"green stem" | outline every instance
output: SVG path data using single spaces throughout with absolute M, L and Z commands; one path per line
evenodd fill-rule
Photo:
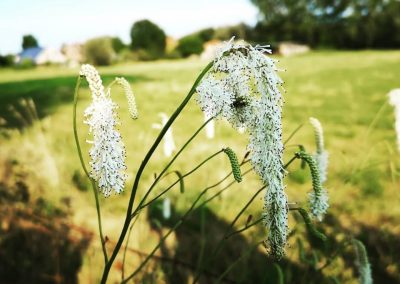
M 283 144 L 286 145 L 297 132 L 302 128 L 304 124 L 300 124 L 289 136 L 284 142 Z
M 191 136 L 181 148 L 174 156 L 157 177 L 149 188 L 137 207 L 134 211 L 134 214 L 145 206 L 142 206 L 151 192 L 155 186 L 163 176 L 165 173 L 178 157 L 183 151 L 199 133 L 213 118 L 210 118 L 198 128 L 196 132 Z M 185 175 L 186 176 L 190 174 L 210 159 L 212 158 L 223 151 L 223 150 L 220 151 L 211 156 L 202 163 L 192 171 Z
M 237 215 L 228 228 L 225 233 L 222 239 L 218 243 L 216 248 L 212 254 L 211 258 L 214 258 L 222 247 L 224 239 L 225 240 L 229 238 L 227 237 L 240 232 L 241 232 L 258 223 L 261 222 L 262 218 L 261 218 L 252 224 L 252 225 L 238 231 L 229 234 L 229 231 L 234 225 L 239 218 L 253 201 L 256 197 L 265 187 L 264 185 L 263 187 L 258 190 L 246 204 L 242 209 Z M 195 277 L 193 281 L 193 284 L 197 282 L 200 276 L 201 271 L 199 271 L 199 272 Z M 296 159 L 295 155 L 284 167 L 285 169 Z M 251 171 L 251 169 L 250 169 L 243 174 L 244 175 Z
M 202 204 L 199 205 L 199 207 L 201 207 L 205 204 L 211 201 L 221 194 L 231 186 L 234 184 L 238 183 L 236 182 L 238 181 L 234 180 L 224 187 L 219 191 L 209 198 L 205 200 Z M 212 188 L 217 186 L 220 184 L 229 177 L 232 173 L 232 172 L 229 174 L 224 178 L 222 180 L 211 186 L 208 188 Z M 251 169 L 248 170 L 242 174 L 242 177 L 246 175 L 253 170 Z
M 125 266 L 126 256 L 128 248 L 128 246 L 132 230 L 134 225 L 138 219 L 139 218 L 136 218 L 131 225 L 129 229 L 129 231 L 126 239 L 125 246 L 123 253 L 122 267 L 121 272 L 121 281 L 125 280 L 124 279 Z
M 218 254 L 223 245 L 227 235 L 229 234 L 229 232 L 233 227 L 237 221 L 240 217 L 250 205 L 258 195 L 265 187 L 266 186 L 263 186 L 256 192 L 234 218 L 226 230 L 223 236 L 218 243 L 216 247 L 211 254 L 211 258 L 207 258 L 209 263 L 210 259 L 214 260 L 214 259 Z M 192 283 L 194 284 L 198 281 L 203 270 L 204 269 L 202 265 L 201 265 Z
M 229 234 L 224 238 L 227 239 L 228 239 L 233 236 L 247 230 L 252 227 L 263 221 L 265 219 L 262 217 L 257 220 L 241 229 L 240 229 Z
M 167 234 L 162 237 L 160 241 L 156 246 L 146 258 L 132 274 L 123 281 L 120 283 L 126 283 L 136 275 L 146 264 L 162 244 L 168 236 L 182 224 L 187 217 L 193 210 L 198 202 L 202 197 L 209 189 L 208 187 L 201 192 L 191 206 L 186 212 L 178 221 L 167 233 Z
M 125 221 L 117 243 L 109 260 L 104 269 L 101 281 L 102 284 L 106 283 L 110 269 L 120 249 L 130 224 L 132 211 L 135 198 L 139 184 L 140 179 L 143 172 L 147 164 L 169 128 L 187 104 L 195 92 L 198 85 L 202 79 L 209 70 L 213 66 L 213 62 L 210 62 L 203 70 L 197 78 L 191 89 L 179 107 L 175 111 L 167 122 L 154 142 L 152 146 L 146 155 L 140 166 L 136 175 L 134 183 L 132 189 L 126 213 Z
M 86 168 L 81 149 L 78 135 L 76 118 L 77 114 L 77 104 L 81 79 L 81 76 L 79 76 L 76 85 L 74 94 L 73 111 L 73 129 L 75 141 L 78 152 L 79 158 L 83 169 L 85 173 L 91 182 L 96 204 L 97 217 L 98 221 L 98 226 L 104 259 L 106 265 L 108 261 L 107 251 L 106 251 L 104 235 L 103 234 L 101 215 L 98 193 L 95 181 L 91 178 L 89 172 Z
M 203 165 L 216 156 L 223 152 L 223 150 L 221 150 L 213 154 L 207 158 L 190 171 L 185 174 L 181 176 L 181 178 L 176 181 L 163 191 L 155 197 L 149 201 L 145 204 L 141 205 L 139 204 L 137 208 L 131 216 L 132 218 L 137 215 L 140 211 L 141 210 L 146 207 L 152 203 L 167 192 L 178 183 L 181 179 L 186 177 L 190 175 L 200 168 Z M 142 201 L 144 199 L 143 197 Z
M 232 270 L 234 266 L 238 263 L 245 257 L 246 257 L 256 249 L 259 245 L 263 243 L 263 241 L 261 242 L 259 242 L 255 245 L 250 248 L 247 252 L 243 254 L 227 268 L 220 276 L 216 281 L 215 283 L 220 283 L 227 274 Z
M 154 254 L 164 241 L 175 229 L 179 227 L 190 213 L 192 211 L 198 210 L 198 209 L 203 207 L 206 204 L 210 202 L 216 197 L 221 194 L 224 190 L 228 189 L 233 184 L 237 183 L 235 180 L 226 186 L 221 190 L 213 196 L 209 198 L 200 204 L 198 207 L 194 208 L 199 200 L 201 199 L 201 197 L 211 189 L 219 185 L 232 175 L 232 171 L 222 179 L 216 183 L 212 185 L 205 188 L 194 202 L 191 207 L 171 229 L 167 233 L 160 241 L 155 248 L 148 256 L 145 260 L 146 263 Z M 139 268 L 135 270 L 136 271 L 121 283 L 126 283 L 128 280 L 132 278 L 144 267 L 145 263 L 142 263 Z M 244 172 L 242 176 L 243 176 L 250 172 L 252 170 L 247 170 L 249 171 Z
M 292 162 L 298 158 L 296 155 L 295 156 L 291 158 L 292 159 L 288 161 L 283 167 L 284 169 L 288 169 L 287 168 Z

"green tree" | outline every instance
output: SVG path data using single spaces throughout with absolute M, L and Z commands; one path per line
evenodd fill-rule
M 112 46 L 113 48 L 116 53 L 120 53 L 123 49 L 125 49 L 126 46 L 122 40 L 118 37 L 113 37 L 111 38 Z
M 22 41 L 22 48 L 23 50 L 34 47 L 39 47 L 38 42 L 34 36 L 32 35 L 24 35 Z
M 395 0 L 387 0 L 383 1 L 375 0 L 263 0 L 251 0 L 260 10 L 262 17 L 256 26 L 253 34 L 255 40 L 273 42 L 287 40 L 307 43 L 313 46 L 329 46 L 341 48 L 375 48 L 400 47 L 400 2 Z
M 141 20 L 133 24 L 130 34 L 131 38 L 131 48 L 136 51 L 143 50 L 150 54 L 154 58 L 160 57 L 164 54 L 166 46 L 166 35 L 164 31 L 160 27 L 148 20 Z

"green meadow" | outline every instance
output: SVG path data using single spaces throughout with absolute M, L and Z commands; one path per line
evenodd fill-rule
M 285 162 L 291 159 L 301 143 L 310 154 L 315 151 L 313 128 L 308 122 L 309 117 L 318 117 L 324 128 L 326 148 L 329 152 L 329 170 L 326 185 L 330 195 L 329 215 L 317 226 L 330 240 L 331 247 L 321 247 L 308 237 L 304 223 L 297 212 L 290 212 L 290 234 L 287 258 L 279 263 L 287 283 L 357 283 L 357 276 L 351 246 L 337 253 L 339 243 L 344 239 L 355 237 L 366 245 L 376 283 L 400 283 L 400 157 L 396 144 L 393 107 L 389 105 L 387 93 L 392 89 L 400 87 L 400 51 L 374 51 L 342 52 L 320 51 L 298 56 L 284 58 L 278 57 L 285 90 L 283 112 L 284 141 L 290 136 L 297 127 L 302 126 L 285 145 Z M 83 252 L 78 278 L 82 283 L 97 283 L 101 275 L 103 263 L 101 248 L 98 237 L 96 213 L 93 194 L 81 168 L 74 142 L 72 127 L 72 100 L 78 69 L 49 66 L 26 70 L 0 69 L 0 115 L 4 124 L 0 130 L 0 181 L 7 185 L 23 180 L 29 190 L 31 202 L 44 198 L 48 212 L 58 207 L 66 212 L 68 224 L 91 235 L 89 244 Z M 117 240 L 123 223 L 133 181 L 139 165 L 159 132 L 152 124 L 161 122 L 160 112 L 171 115 L 190 89 L 195 79 L 207 63 L 196 59 L 123 64 L 99 68 L 104 84 L 110 84 L 115 77 L 123 76 L 130 82 L 138 104 L 139 120 L 131 120 L 123 90 L 114 84 L 111 97 L 119 104 L 120 129 L 127 151 L 128 180 L 125 193 L 107 198 L 100 196 L 103 221 L 110 251 Z M 187 223 L 170 236 L 156 255 L 135 279 L 144 283 L 185 283 L 191 279 L 213 245 L 222 237 L 224 230 L 244 205 L 262 185 L 256 175 L 250 171 L 241 183 L 235 184 L 190 217 Z M 228 272 L 224 281 L 242 283 L 276 283 L 278 272 L 267 256 L 263 245 L 251 251 L 253 245 L 265 239 L 266 231 L 261 224 L 227 240 L 216 264 L 207 267 L 201 283 L 211 283 L 243 254 L 249 253 Z M 236 132 L 225 121 L 216 121 L 215 139 L 208 139 L 203 130 L 170 168 L 185 174 L 206 158 L 224 147 L 231 147 L 241 160 L 246 153 L 247 135 Z M 171 200 L 173 209 L 172 220 L 187 210 L 201 190 L 223 178 L 231 170 L 227 157 L 221 153 L 185 180 L 185 191 L 181 194 L 178 184 L 166 194 Z M 151 210 L 144 210 L 133 228 L 126 257 L 125 272 L 128 276 L 171 226 L 171 221 L 155 222 Z M 287 170 L 286 189 L 290 202 L 305 208 L 311 187 L 309 171 L 300 167 L 300 161 L 294 161 Z M 172 126 L 178 150 L 205 120 L 193 98 Z M 144 195 L 154 178 L 170 160 L 163 155 L 161 144 L 145 171 L 139 187 L 139 197 Z M 83 123 L 83 111 L 90 104 L 91 96 L 85 81 L 79 93 L 78 110 L 78 123 L 80 140 L 86 154 L 90 146 L 86 142 L 88 129 Z M 20 102 L 20 98 L 33 98 L 40 118 L 32 124 L 15 116 L 10 105 L 25 117 L 29 116 Z M 255 220 L 262 215 L 262 192 L 236 224 L 236 230 L 242 228 L 251 214 Z M 172 174 L 162 179 L 151 195 L 155 196 L 176 180 L 177 176 Z M 111 282 L 121 280 L 122 250 L 110 274 Z M 204 198 L 209 197 L 232 181 L 231 177 L 218 187 L 211 189 Z M 248 164 L 243 167 L 243 171 L 251 168 Z

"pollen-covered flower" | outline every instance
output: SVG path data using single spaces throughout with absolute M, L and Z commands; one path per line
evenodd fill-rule
M 309 120 L 314 129 L 315 139 L 317 149 L 313 157 L 315 160 L 319 169 L 320 176 L 320 180 L 323 185 L 327 179 L 327 175 L 328 159 L 329 153 L 325 150 L 324 145 L 324 138 L 322 125 L 318 119 L 312 117 L 311 116 Z
M 103 95 L 104 93 L 104 89 L 101 78 L 100 77 L 98 72 L 92 65 L 88 64 L 84 64 L 83 66 L 82 64 L 80 71 L 80 75 L 85 77 L 88 82 L 89 86 L 91 92 L 93 97 L 97 97 Z
M 122 141 L 120 133 L 116 129 L 117 122 L 116 111 L 118 107 L 111 99 L 109 89 L 105 94 L 100 77 L 94 67 L 87 65 L 82 66 L 81 74 L 87 78 L 93 98 L 91 105 L 85 110 L 84 114 L 85 118 L 84 123 L 89 126 L 89 132 L 93 137 L 93 141 L 87 141 L 93 145 L 89 152 L 91 159 L 90 163 L 91 169 L 90 176 L 97 181 L 99 189 L 106 197 L 110 195 L 113 189 L 117 193 L 121 193 L 124 188 L 126 178 L 125 151 L 125 147 Z
M 287 223 L 288 205 L 283 183 L 284 173 L 282 159 L 283 151 L 281 114 L 282 98 L 279 88 L 282 82 L 276 72 L 275 61 L 263 53 L 271 53 L 267 47 L 252 46 L 245 44 L 234 44 L 231 40 L 225 48 L 221 49 L 214 61 L 213 67 L 197 89 L 198 94 L 197 101 L 201 109 L 210 115 L 222 117 L 228 120 L 233 127 L 239 130 L 247 130 L 250 135 L 248 148 L 251 152 L 251 162 L 254 169 L 268 188 L 264 199 L 265 203 L 265 223 L 269 229 L 268 242 L 272 256 L 279 258 L 284 255 L 284 248 L 286 244 L 287 232 Z
M 203 79 L 201 83 L 197 88 L 198 95 L 196 99 L 202 110 L 208 117 L 225 116 L 225 114 L 229 112 L 233 99 L 233 94 L 228 93 L 224 88 L 223 83 L 215 78 L 212 74 Z

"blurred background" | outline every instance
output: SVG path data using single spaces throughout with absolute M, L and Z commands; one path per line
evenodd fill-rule
M 290 234 L 286 257 L 277 264 L 268 258 L 264 246 L 255 246 L 268 234 L 261 224 L 229 238 L 219 256 L 208 264 L 209 255 L 235 216 L 262 184 L 254 173 L 248 173 L 241 184 L 235 184 L 214 200 L 193 213 L 185 223 L 171 235 L 143 270 L 133 279 L 133 283 L 190 283 L 203 264 L 200 283 L 213 283 L 226 271 L 222 282 L 235 283 L 360 283 L 353 247 L 343 245 L 348 239 L 357 238 L 366 245 L 375 283 L 400 283 L 400 163 L 395 124 L 397 106 L 390 104 L 388 93 L 400 87 L 400 2 L 396 0 L 255 0 L 153 1 L 1 0 L 0 5 L 0 283 L 98 283 L 103 269 L 103 258 L 98 237 L 95 204 L 90 185 L 80 165 L 72 134 L 72 104 L 75 82 L 82 62 L 97 66 L 105 86 L 121 75 L 129 81 L 137 100 L 139 120 L 130 119 L 123 90 L 113 86 L 112 97 L 119 105 L 120 128 L 127 150 L 128 180 L 124 194 L 100 198 L 107 246 L 111 253 L 121 230 L 133 180 L 140 163 L 160 131 L 153 125 L 162 123 L 160 113 L 170 116 L 190 89 L 196 77 L 226 41 L 233 37 L 254 44 L 270 44 L 284 80 L 285 98 L 283 123 L 285 140 L 302 124 L 300 129 L 286 145 L 285 162 L 290 159 L 300 143 L 311 153 L 315 151 L 313 130 L 308 121 L 309 117 L 318 117 L 324 128 L 326 148 L 329 152 L 328 188 L 331 206 L 325 219 L 315 226 L 329 238 L 324 244 L 309 235 L 301 218 L 296 212 L 289 213 Z M 121 252 L 112 269 L 110 283 L 121 282 L 121 271 L 129 276 L 190 205 L 200 191 L 222 179 L 231 169 L 226 158 L 220 155 L 185 180 L 185 189 L 182 195 L 178 185 L 141 215 L 132 231 L 126 250 L 126 260 L 124 266 Z M 185 174 L 207 157 L 223 147 L 232 147 L 241 160 L 246 153 L 247 135 L 237 133 L 223 121 L 216 121 L 214 135 L 200 134 L 171 168 Z M 296 162 L 289 167 L 286 182 L 289 201 L 307 208 L 307 195 L 311 188 L 310 173 Z M 193 100 L 173 125 L 173 137 L 178 150 L 203 122 L 203 114 Z M 160 146 L 144 174 L 138 192 L 141 196 L 170 159 Z M 90 104 L 91 96 L 85 82 L 81 91 L 78 106 L 78 120 L 80 137 L 86 154 L 90 146 L 85 141 L 88 129 L 83 123 L 83 111 Z M 236 223 L 236 230 L 261 216 L 263 203 L 261 193 Z M 153 197 L 176 180 L 176 175 L 168 175 L 154 190 Z M 229 179 L 208 193 L 207 198 L 230 183 Z M 170 203 L 169 214 L 163 212 Z

